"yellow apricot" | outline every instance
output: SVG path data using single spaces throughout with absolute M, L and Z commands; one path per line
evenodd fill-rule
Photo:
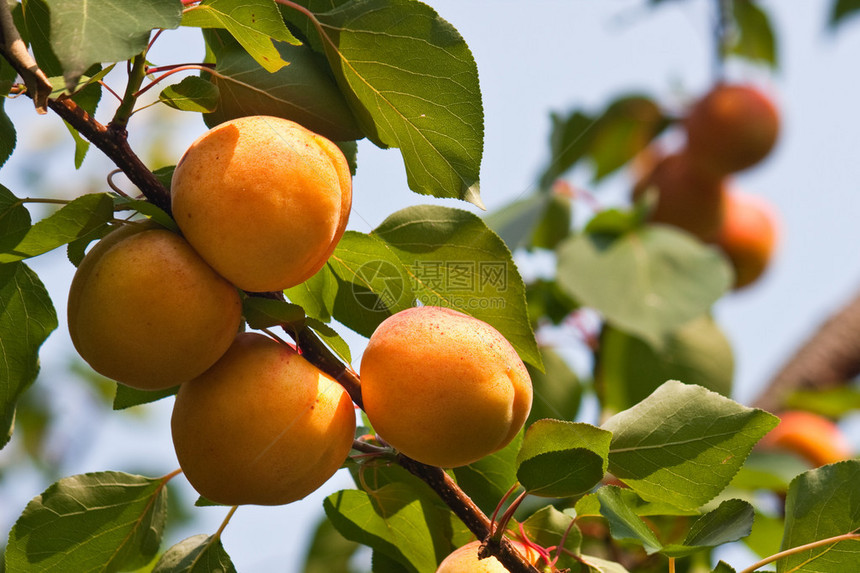
M 249 116 L 225 122 L 208 131 L 192 144 L 181 159 L 173 175 L 171 189 L 173 215 L 187 240 L 213 268 L 241 289 L 255 292 L 283 290 L 307 280 L 324 265 L 345 230 L 351 206 L 351 176 L 345 156 L 333 142 L 289 120 L 267 116 Z
M 444 559 L 437 569 L 435 573 L 507 573 L 508 569 L 493 556 L 482 559 L 477 558 L 482 543 L 477 540 L 466 544 L 455 550 Z M 533 565 L 537 563 L 540 557 L 538 552 L 517 541 L 510 541 L 516 550 L 524 556 L 527 561 Z
M 494 328 L 481 320 L 447 308 L 424 306 L 402 311 L 384 320 L 372 335 L 361 360 L 362 399 L 368 419 L 381 437 L 404 454 L 426 464 L 444 467 L 454 467 L 469 464 L 502 448 L 510 442 L 524 424 L 532 405 L 532 386 L 528 372 L 511 344 Z
M 81 357 L 99 373 L 131 387 L 148 390 L 163 389 L 188 381 L 212 366 L 229 347 L 239 328 L 241 319 L 241 300 L 237 289 L 206 264 L 182 237 L 153 223 L 130 223 L 106 236 L 89 251 L 77 269 L 70 288 L 67 313 L 70 337 Z
M 226 354 L 211 368 L 195 379 L 182 385 L 175 400 L 171 423 L 173 442 L 179 463 L 191 485 L 205 498 L 227 505 L 251 504 L 280 505 L 300 499 L 316 490 L 336 472 L 350 452 L 355 430 L 355 410 L 349 397 L 342 387 L 303 358 L 291 347 L 258 333 L 243 333 L 238 335 Z

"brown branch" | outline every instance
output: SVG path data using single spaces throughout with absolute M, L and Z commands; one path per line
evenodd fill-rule
M 777 412 L 784 408 L 786 400 L 792 392 L 798 390 L 827 389 L 843 386 L 860 373 L 860 292 L 855 298 L 824 322 L 815 333 L 797 350 L 772 379 L 753 405 L 766 411 Z

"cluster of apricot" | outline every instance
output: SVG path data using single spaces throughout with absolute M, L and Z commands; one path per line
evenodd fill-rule
M 242 298 L 257 292 L 281 291 L 306 281 L 324 265 L 345 231 L 352 200 L 352 179 L 346 159 L 336 144 L 289 120 L 265 116 L 252 116 L 221 123 L 195 141 L 177 164 L 171 183 L 172 212 L 180 234 L 151 222 L 129 221 L 97 243 L 79 264 L 69 292 L 68 327 L 77 351 L 97 372 L 135 389 L 161 390 L 179 386 L 173 409 L 171 427 L 176 456 L 188 480 L 203 497 L 222 504 L 280 505 L 300 499 L 320 487 L 344 463 L 352 447 L 357 418 L 352 400 L 338 383 L 302 357 L 292 345 L 260 333 L 242 331 Z M 434 307 L 417 307 L 397 314 L 384 321 L 373 335 L 362 360 L 363 399 L 370 421 L 387 442 L 420 462 L 448 467 L 470 463 L 506 445 L 522 426 L 531 407 L 532 391 L 527 371 L 511 345 L 491 326 L 466 314 Z
M 720 83 L 690 107 L 685 117 L 686 145 L 677 152 L 657 158 L 642 174 L 633 191 L 634 200 L 650 189 L 656 188 L 658 195 L 651 217 L 652 221 L 673 225 L 689 232 L 706 242 L 718 245 L 727 256 L 735 271 L 735 288 L 741 288 L 757 280 L 768 266 L 777 242 L 777 218 L 771 206 L 763 198 L 743 193 L 731 187 L 729 176 L 760 162 L 769 154 L 776 143 L 779 131 L 779 115 L 771 99 L 761 91 L 751 86 Z

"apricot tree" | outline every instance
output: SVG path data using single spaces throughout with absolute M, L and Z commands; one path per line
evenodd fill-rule
M 771 248 L 754 250 L 756 275 L 751 280 L 728 246 L 730 175 L 765 159 L 779 132 L 779 106 L 756 90 L 715 76 L 714 89 L 675 106 L 643 94 L 623 94 L 602 108 L 554 115 L 547 164 L 532 191 L 482 218 L 479 179 L 484 138 L 483 102 L 476 61 L 464 37 L 433 8 L 416 0 L 106 0 L 87 4 L 61 0 L 0 2 L 0 164 L 16 152 L 16 128 L 2 106 L 23 104 L 64 121 L 75 140 L 78 166 L 91 145 L 116 165 L 99 190 L 70 199 L 30 197 L 25 189 L 0 188 L 0 443 L 6 448 L 27 437 L 28 398 L 38 391 L 39 349 L 60 321 L 41 279 L 26 261 L 63 248 L 77 273 L 69 298 L 68 328 L 83 359 L 112 381 L 114 415 L 161 400 L 173 401 L 173 445 L 181 468 L 157 477 L 117 469 L 62 477 L 23 507 L 5 542 L 5 571 L 234 571 L 221 534 L 241 504 L 286 505 L 316 490 L 339 468 L 349 473 L 355 485 L 324 498 L 326 527 L 314 538 L 307 565 L 345 572 L 358 547 L 370 548 L 372 571 L 461 571 L 480 563 L 513 571 L 637 572 L 736 572 L 715 550 L 739 540 L 762 559 L 743 572 L 775 563 L 778 571 L 852 572 L 860 561 L 860 463 L 842 445 L 823 457 L 777 448 L 797 438 L 762 442 L 788 405 L 842 417 L 849 396 L 791 395 L 800 383 L 782 380 L 771 412 L 731 400 L 732 350 L 713 315 L 713 306 L 742 282 L 748 284 L 764 271 Z M 392 213 L 368 234 L 347 229 L 359 140 L 400 153 L 409 191 L 458 205 L 416 204 Z M 735 57 L 776 65 L 768 12 L 751 0 L 720 0 L 713 41 L 718 62 Z M 156 88 L 154 104 L 201 116 L 209 131 L 166 165 L 149 165 L 129 141 Z M 231 505 L 220 528 L 168 545 L 168 483 L 186 478 L 200 495 L 197 505 Z M 595 194 L 612 174 L 632 173 L 628 204 L 606 209 L 567 178 L 574 169 L 589 169 Z M 151 62 L 151 49 L 179 27 L 199 29 L 207 51 L 203 62 L 184 52 L 168 62 Z M 561 325 L 572 325 L 591 361 L 585 376 L 539 336 Z M 522 275 L 516 262 L 552 252 L 551 277 Z M 860 372 L 860 351 L 832 373 L 821 375 L 824 384 L 840 384 Z M 357 372 L 345 332 L 371 340 Z M 839 0 L 832 9 L 834 26 L 859 7 Z M 32 203 L 56 203 L 56 210 L 33 223 Z M 579 408 L 587 397 L 597 404 L 597 419 L 585 420 Z M 584 224 L 574 223 L 573 207 L 592 208 Z M 113 180 L 119 172 L 136 188 L 131 193 Z M 731 93 L 755 94 L 750 108 Z

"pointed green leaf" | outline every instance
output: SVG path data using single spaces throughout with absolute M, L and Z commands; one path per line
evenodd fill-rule
M 84 573 L 133 569 L 147 564 L 157 553 L 163 531 L 166 512 L 166 482 L 164 478 L 149 478 L 117 472 L 97 472 L 62 478 L 30 502 L 10 532 L 5 564 L 10 571 L 47 571 Z
M 717 565 L 712 571 L 711 573 L 736 573 L 736 570 L 728 564 L 723 561 L 719 561 Z
M 174 395 L 178 392 L 179 386 L 175 386 L 170 388 L 159 390 L 150 391 L 137 389 L 118 383 L 116 386 L 116 391 L 112 407 L 115 410 L 120 410 L 139 405 L 150 403 Z
M 517 460 L 517 478 L 529 494 L 546 497 L 560 497 L 580 495 L 587 492 L 602 479 L 607 467 L 611 433 L 589 424 L 549 419 L 535 421 L 527 430 Z
M 663 546 L 654 533 L 640 517 L 627 504 L 620 488 L 616 486 L 605 486 L 597 491 L 597 496 L 600 502 L 600 513 L 608 520 L 611 536 L 620 540 L 629 539 L 641 545 L 649 555 L 660 551 Z
M 434 571 L 439 560 L 448 551 L 448 547 L 434 547 L 437 542 L 433 533 L 434 526 L 439 526 L 437 513 L 430 502 L 420 497 L 416 498 L 414 490 L 402 483 L 389 483 L 369 493 L 358 490 L 343 490 L 331 495 L 324 500 L 325 513 L 338 531 L 348 539 L 367 545 L 399 563 L 408 571 Z
M 637 405 L 610 418 L 601 426 L 613 433 L 609 459 L 609 471 L 629 486 L 645 500 L 669 503 L 682 509 L 695 509 L 712 499 L 726 487 L 737 472 L 755 444 L 778 423 L 778 418 L 764 411 L 746 407 L 700 386 L 686 385 L 676 381 L 668 381 Z
M 243 315 L 251 328 L 256 329 L 268 328 L 282 324 L 294 324 L 298 327 L 302 326 L 305 318 L 305 314 L 302 308 L 297 305 L 277 300 L 258 297 L 247 297 L 243 302 Z
M 96 234 L 106 226 L 113 217 L 113 201 L 109 195 L 101 193 L 83 195 L 64 206 L 56 212 L 32 226 L 27 233 L 15 247 L 4 253 L 0 253 L 0 263 L 8 263 L 39 255 L 78 239 Z
M 30 229 L 31 223 L 30 213 L 23 204 L 21 200 L 5 187 L 0 184 L 0 252 L 5 252 L 15 247 L 20 242 Z
M 178 110 L 194 112 L 210 112 L 216 109 L 218 105 L 219 91 L 216 85 L 196 76 L 188 76 L 178 83 L 165 87 L 159 95 L 159 100 L 163 103 Z
M 710 316 L 702 315 L 669 334 L 662 349 L 657 350 L 637 338 L 607 325 L 601 333 L 600 342 L 601 357 L 595 372 L 602 388 L 605 406 L 612 411 L 619 411 L 631 407 L 645 398 L 667 380 L 681 380 L 688 384 L 697 384 L 726 396 L 730 396 L 734 374 L 734 362 L 732 349 L 726 336 Z
M 481 207 L 478 180 L 483 147 L 483 111 L 476 63 L 466 43 L 457 31 L 426 4 L 409 0 L 358 0 L 345 3 L 327 12 L 316 14 L 326 54 L 343 91 L 347 93 L 363 130 L 372 141 L 382 147 L 395 147 L 401 149 L 410 189 L 418 193 L 467 200 Z
M 681 231 L 665 226 L 650 225 L 618 237 L 602 235 L 581 234 L 565 240 L 558 248 L 558 284 L 568 294 L 583 304 L 599 311 L 610 324 L 641 338 L 659 348 L 675 329 L 706 312 L 730 288 L 732 273 L 726 260 L 715 248 L 704 245 Z
M 36 274 L 23 263 L 0 265 L 0 448 L 4 447 L 11 436 L 17 398 L 35 381 L 39 368 L 39 349 L 48 336 L 58 325 L 58 318 L 48 293 Z
M 620 564 L 616 562 L 603 559 L 595 556 L 587 555 L 582 555 L 580 561 L 588 569 L 584 569 L 582 573 L 628 573 L 628 570 Z
M 669 557 L 681 557 L 698 553 L 709 548 L 736 541 L 746 537 L 750 534 L 755 514 L 755 510 L 750 503 L 737 499 L 729 499 L 722 502 L 718 507 L 697 519 L 693 524 L 683 544 L 672 544 L 664 547 L 661 552 Z
M 153 569 L 151 573 L 235 573 L 236 569 L 219 538 L 203 534 L 199 534 L 188 538 L 170 547 L 161 557 Z
M 732 2 L 733 14 L 738 33 L 736 41 L 730 50 L 732 54 L 751 60 L 766 64 L 772 67 L 777 67 L 777 54 L 776 43 L 772 26 L 768 14 L 760 7 L 759 3 L 748 0 L 736 0 Z
M 277 5 L 274 0 L 204 0 L 198 4 L 186 9 L 182 17 L 182 25 L 203 28 L 225 28 L 263 68 L 269 72 L 275 72 L 290 63 L 282 59 L 272 40 L 299 44 L 299 40 L 287 29 Z
M 860 0 L 835 0 L 832 5 L 828 23 L 832 31 L 840 25 L 846 21 L 849 20 L 860 11 Z
M 272 73 L 268 72 L 243 48 L 222 30 L 213 30 L 203 33 L 208 45 L 216 55 L 215 74 L 204 73 L 203 77 L 219 88 L 214 111 L 203 116 L 209 127 L 228 120 L 249 115 L 269 115 L 292 120 L 334 141 L 345 141 L 363 138 L 363 134 L 345 98 L 337 84 L 326 58 L 306 45 L 297 46 L 277 41 L 275 46 L 282 58 L 291 63 Z
M 795 478 L 790 485 L 786 501 L 786 521 L 781 550 L 785 550 L 809 543 L 860 530 L 860 497 L 858 487 L 860 483 L 860 460 L 849 460 L 808 471 Z M 777 562 L 777 572 L 852 573 L 860 562 L 860 540 L 853 539 L 814 548 L 785 557 Z
M 78 0 L 46 0 L 50 13 L 50 29 L 51 45 L 62 66 L 67 85 L 74 86 L 78 79 L 92 64 L 128 60 L 145 49 L 153 28 L 172 29 L 179 27 L 182 13 L 182 3 L 178 0 L 140 0 L 130 3 L 126 0 L 102 0 L 82 3 Z

